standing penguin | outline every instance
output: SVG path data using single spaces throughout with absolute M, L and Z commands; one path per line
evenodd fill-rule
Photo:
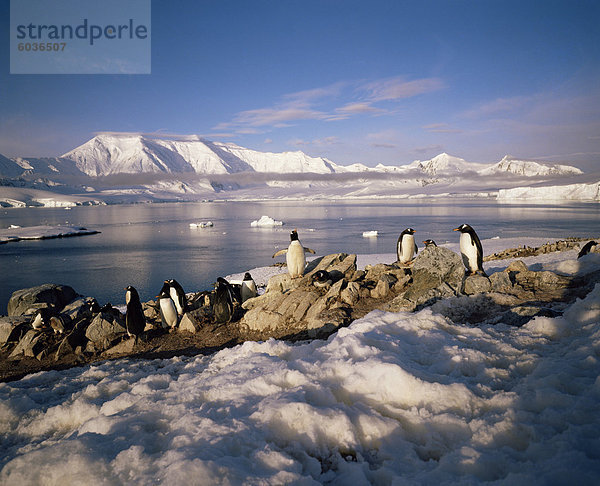
M 596 241 L 590 241 L 583 246 L 578 254 L 577 259 L 578 259 L 586 255 L 591 252 L 595 252 L 598 244 Z
M 145 326 L 145 318 L 139 296 L 137 290 L 132 286 L 125 287 L 126 293 L 126 315 L 125 319 L 127 332 L 130 337 L 134 335 L 134 344 L 137 344 L 138 337 L 143 333 Z
M 162 289 L 160 293 L 157 297 L 159 305 L 160 311 L 161 320 L 163 328 L 174 329 L 177 325 L 179 320 L 177 311 L 175 303 L 166 289 Z
M 178 315 L 181 316 L 186 312 L 187 308 L 187 299 L 184 291 L 182 287 L 176 280 L 172 279 L 164 280 L 164 284 L 161 292 L 166 289 L 168 294 L 169 294 L 175 305 Z
M 216 288 L 213 306 L 213 313 L 217 322 L 220 323 L 227 323 L 232 319 L 234 312 L 234 306 L 235 298 L 233 290 L 227 280 L 219 276 L 215 288 Z
M 242 303 L 249 299 L 258 296 L 256 285 L 250 273 L 246 272 L 243 279 L 241 286 L 241 299 Z
M 286 254 L 286 261 L 289 275 L 293 278 L 298 278 L 303 275 L 306 264 L 305 252 L 315 254 L 314 250 L 302 246 L 298 238 L 298 234 L 295 228 L 290 235 L 291 242 L 288 248 L 280 250 L 273 255 L 273 258 L 281 255 Z
M 461 233 L 460 240 L 460 249 L 463 261 L 466 268 L 470 275 L 480 273 L 487 277 L 487 275 L 483 269 L 483 250 L 479 238 L 473 228 L 467 224 L 463 224 L 452 231 L 458 231 Z
M 418 253 L 418 248 L 414 239 L 415 230 L 411 228 L 406 228 L 400 235 L 397 241 L 397 259 L 400 263 L 407 264 L 413 260 L 414 255 Z

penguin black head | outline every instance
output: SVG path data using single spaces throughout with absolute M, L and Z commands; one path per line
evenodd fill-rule
M 290 234 L 290 239 L 291 241 L 295 241 L 299 240 L 298 234 L 296 229 L 294 229 Z
M 244 276 L 243 280 L 246 281 L 252 280 L 252 277 L 250 273 L 248 272 L 246 272 Z
M 226 279 L 222 277 L 218 277 L 217 280 L 215 287 L 224 286 L 229 286 L 229 283 Z
M 452 230 L 454 231 L 458 231 L 462 233 L 473 233 L 474 231 L 472 227 L 470 225 L 466 224 L 463 224 L 458 227 Z
M 129 286 L 125 288 L 126 292 L 126 303 L 129 304 L 129 302 L 133 301 L 133 302 L 137 301 L 138 302 L 140 301 L 138 292 L 137 291 L 133 286 L 129 285 Z
M 416 231 L 414 229 L 410 228 L 406 228 L 402 233 L 403 234 L 408 234 L 413 235 Z
M 437 245 L 434 240 L 430 239 L 426 239 L 428 240 L 424 240 L 423 243 L 425 244 L 426 248 L 429 247 L 437 247 Z
M 320 270 L 314 273 L 311 279 L 315 282 L 326 282 L 330 277 L 329 272 L 328 272 L 324 270 Z

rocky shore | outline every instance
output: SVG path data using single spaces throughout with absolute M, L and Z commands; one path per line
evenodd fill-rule
M 151 359 L 212 352 L 250 340 L 282 339 L 297 340 L 324 338 L 374 309 L 411 312 L 427 306 L 457 322 L 475 325 L 482 323 L 502 323 L 519 326 L 535 316 L 557 316 L 571 302 L 586 295 L 600 279 L 598 272 L 582 276 L 569 277 L 546 271 L 532 271 L 521 261 L 514 261 L 503 271 L 491 274 L 466 276 L 460 255 L 442 247 L 429 247 L 421 251 L 410 267 L 399 263 L 367 266 L 363 271 L 356 268 L 356 255 L 343 253 L 327 255 L 310 262 L 302 278 L 292 279 L 286 273 L 272 277 L 264 294 L 235 306 L 232 319 L 225 323 L 218 323 L 213 312 L 215 292 L 198 292 L 187 295 L 188 307 L 177 328 L 168 330 L 163 328 L 156 300 L 143 303 L 146 325 L 144 336 L 137 343 L 127 335 L 124 314 L 109 305 L 101 307 L 90 297 L 80 296 L 72 287 L 50 284 L 14 292 L 7 307 L 8 316 L 0 317 L 0 381 L 12 381 L 37 371 L 67 368 L 120 357 Z M 577 239 L 553 243 L 536 249 L 519 248 L 505 251 L 487 259 L 510 258 L 578 248 Z M 41 309 L 50 309 L 52 325 L 32 328 L 33 317 Z M 323 286 L 314 286 L 313 276 L 321 269 L 328 273 L 331 281 Z

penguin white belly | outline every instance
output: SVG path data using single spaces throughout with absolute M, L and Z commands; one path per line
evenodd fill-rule
M 254 281 L 243 281 L 241 287 L 241 294 L 242 302 L 244 302 L 250 298 L 256 297 L 257 295 L 257 290 Z
M 174 287 L 170 287 L 169 291 L 171 299 L 175 306 L 178 314 L 181 315 L 183 314 L 183 309 L 180 304 L 179 299 L 176 288 Z
M 160 298 L 160 307 L 164 322 L 168 327 L 173 328 L 177 325 L 178 319 L 177 311 L 174 303 L 172 299 L 168 298 Z
M 461 233 L 460 240 L 460 249 L 464 264 L 471 272 L 476 272 L 478 269 L 478 262 L 477 247 L 473 242 L 471 236 L 467 233 Z
M 400 244 L 400 248 L 398 253 L 400 254 L 400 263 L 407 263 L 413 259 L 414 253 L 414 249 L 415 245 L 414 236 L 409 234 L 405 234 L 401 240 Z
M 296 240 L 291 242 L 288 248 L 286 255 L 286 261 L 288 268 L 289 275 L 293 278 L 298 277 L 303 275 L 304 270 L 306 262 L 304 249 L 298 240 Z

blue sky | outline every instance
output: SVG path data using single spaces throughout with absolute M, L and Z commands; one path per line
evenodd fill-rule
M 600 1 L 523 1 L 493 0 L 399 1 L 225 0 L 152 2 L 152 75 L 9 75 L 9 0 L 0 0 L 0 21 L 3 32 L 0 79 L 0 153 L 9 156 L 57 156 L 104 131 L 152 133 L 159 135 L 197 135 L 265 151 L 301 150 L 313 156 L 323 155 L 338 163 L 401 164 L 447 152 L 474 162 L 495 162 L 507 154 L 576 165 L 587 171 L 600 169 Z

